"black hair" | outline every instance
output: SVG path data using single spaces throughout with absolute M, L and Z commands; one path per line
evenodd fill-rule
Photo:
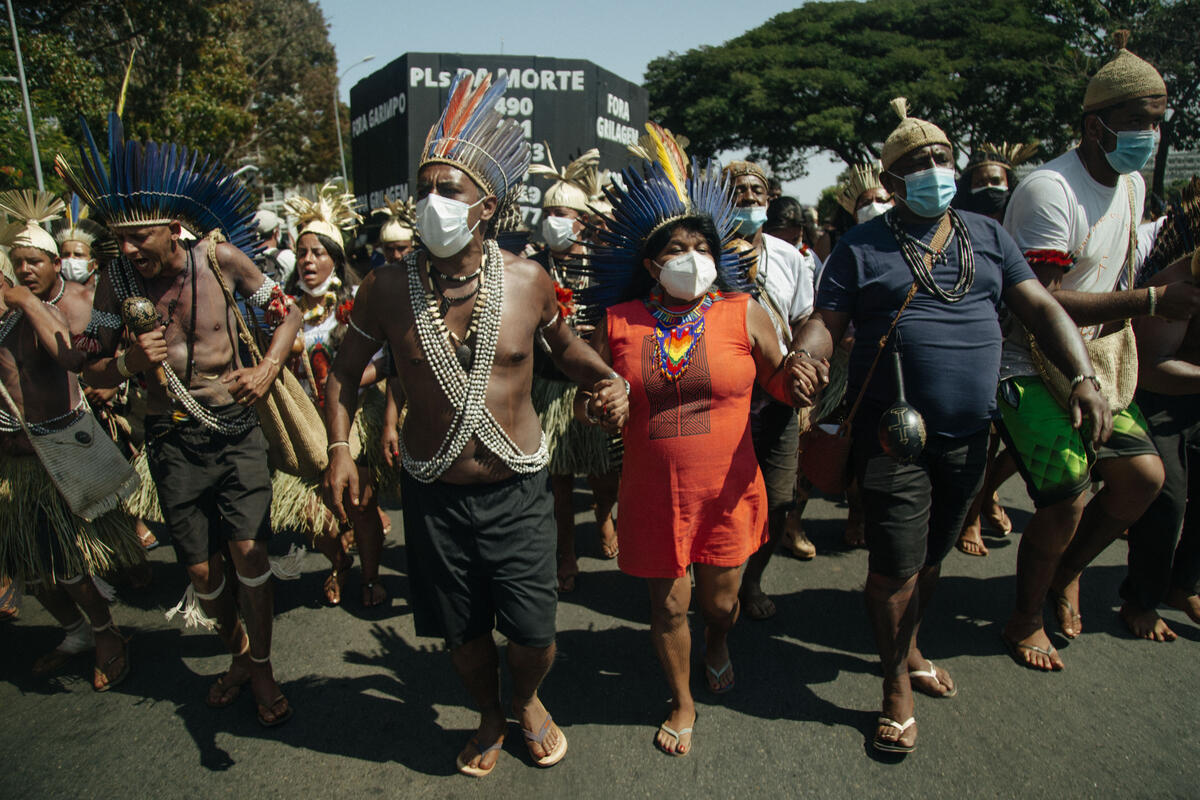
M 801 228 L 805 227 L 804 211 L 803 206 L 795 198 L 788 196 L 782 196 L 770 202 L 767 208 L 767 216 L 763 226 L 765 232 L 797 227 Z
M 649 237 L 643 245 L 637 261 L 639 268 L 645 259 L 653 259 L 666 247 L 674 233 L 680 229 L 699 234 L 704 237 L 710 247 L 710 254 L 714 261 L 719 262 L 722 250 L 721 241 L 714 222 L 708 215 L 687 215 L 662 226 Z M 631 296 L 638 297 L 645 296 L 655 282 L 646 269 L 638 269 L 633 284 Z
M 357 275 L 349 266 L 343 246 L 329 237 L 314 231 L 307 231 L 315 236 L 334 262 L 333 274 L 341 280 L 343 286 L 338 290 L 339 302 L 348 295 L 352 285 L 358 282 Z M 300 269 L 296 268 L 292 272 L 287 281 L 284 290 L 287 294 L 294 296 L 299 292 Z

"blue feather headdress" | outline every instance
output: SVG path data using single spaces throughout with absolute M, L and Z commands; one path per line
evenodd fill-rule
M 702 164 L 693 157 L 689 176 L 683 177 L 682 152 L 672 141 L 654 151 L 644 148 L 641 152 L 653 155 L 653 160 L 643 160 L 640 168 L 628 167 L 621 171 L 621 181 L 605 187 L 605 195 L 614 209 L 605 227 L 593 229 L 596 242 L 589 247 L 588 263 L 582 268 L 590 284 L 577 292 L 581 319 L 595 325 L 608 307 L 641 296 L 651 286 L 651 280 L 642 263 L 646 243 L 654 233 L 672 222 L 689 217 L 707 217 L 712 220 L 721 243 L 721 251 L 716 260 L 718 289 L 753 293 L 753 285 L 747 271 L 756 258 L 735 248 L 734 210 L 728 185 L 717 164 L 712 161 Z M 648 124 L 652 140 L 657 139 L 656 129 L 671 137 L 664 129 Z
M 530 163 L 530 147 L 518 122 L 499 113 L 495 108 L 507 88 L 506 76 L 493 83 L 491 73 L 484 72 L 478 81 L 472 72 L 459 72 L 451 86 L 449 99 L 438 121 L 429 132 L 421 156 L 419 169 L 430 163 L 444 163 L 463 170 L 484 191 L 497 197 L 502 209 L 517 199 Z
M 255 206 L 245 186 L 217 160 L 174 144 L 126 141 L 121 120 L 114 112 L 109 114 L 107 167 L 86 121 L 80 117 L 85 143 L 80 145 L 81 169 L 75 171 L 60 153 L 55 158 L 55 171 L 91 209 L 92 216 L 113 229 L 167 224 L 177 220 L 200 235 L 219 229 L 228 241 L 253 258 L 258 245 L 254 227 Z

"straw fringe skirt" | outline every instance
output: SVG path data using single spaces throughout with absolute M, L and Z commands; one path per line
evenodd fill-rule
M 548 470 L 551 475 L 587 475 L 608 473 L 617 466 L 610 435 L 600 427 L 587 425 L 574 419 L 573 408 L 577 387 L 573 383 L 549 380 L 534 376 L 532 388 L 533 405 L 540 418 L 550 457 Z

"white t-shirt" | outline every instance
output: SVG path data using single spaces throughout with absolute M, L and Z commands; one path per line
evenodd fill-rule
M 787 242 L 764 232 L 762 236 L 757 280 L 765 289 L 778 311 L 788 317 L 784 328 L 771 307 L 761 297 L 759 301 L 767 310 L 778 333 L 781 347 L 786 351 L 791 335 L 790 326 L 812 312 L 814 297 L 814 276 L 815 262 L 811 254 L 806 255 Z
M 1034 171 L 1017 185 L 1009 201 L 1003 225 L 1024 253 L 1042 250 L 1066 253 L 1074 262 L 1063 275 L 1062 288 L 1071 291 L 1098 293 L 1116 290 L 1125 273 L 1131 226 L 1141 218 L 1145 194 L 1144 180 L 1139 173 L 1119 177 L 1116 186 L 1110 187 L 1097 182 L 1088 172 L 1077 150 L 1073 148 Z M 1027 331 L 1019 324 L 1011 324 L 1005 344 L 1001 367 L 1001 378 L 1039 374 L 1028 352 Z M 1085 339 L 1096 338 L 1101 326 L 1095 325 L 1079 329 Z M 1129 190 L 1133 190 L 1132 218 Z

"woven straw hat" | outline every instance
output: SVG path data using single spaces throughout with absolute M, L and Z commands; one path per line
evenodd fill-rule
M 1101 67 L 1088 83 L 1083 103 L 1083 112 L 1092 112 L 1138 98 L 1167 95 L 1166 84 L 1159 72 L 1149 63 L 1125 48 L 1130 36 L 1129 31 L 1119 30 L 1113 35 L 1114 43 L 1119 49 L 1116 57 Z
M 951 146 L 946 134 L 937 126 L 929 122 L 908 116 L 907 100 L 903 96 L 892 100 L 889 105 L 900 119 L 900 123 L 887 138 L 882 149 L 881 160 L 883 170 L 889 170 L 894 162 L 907 153 L 920 147 L 932 144 L 941 144 Z

